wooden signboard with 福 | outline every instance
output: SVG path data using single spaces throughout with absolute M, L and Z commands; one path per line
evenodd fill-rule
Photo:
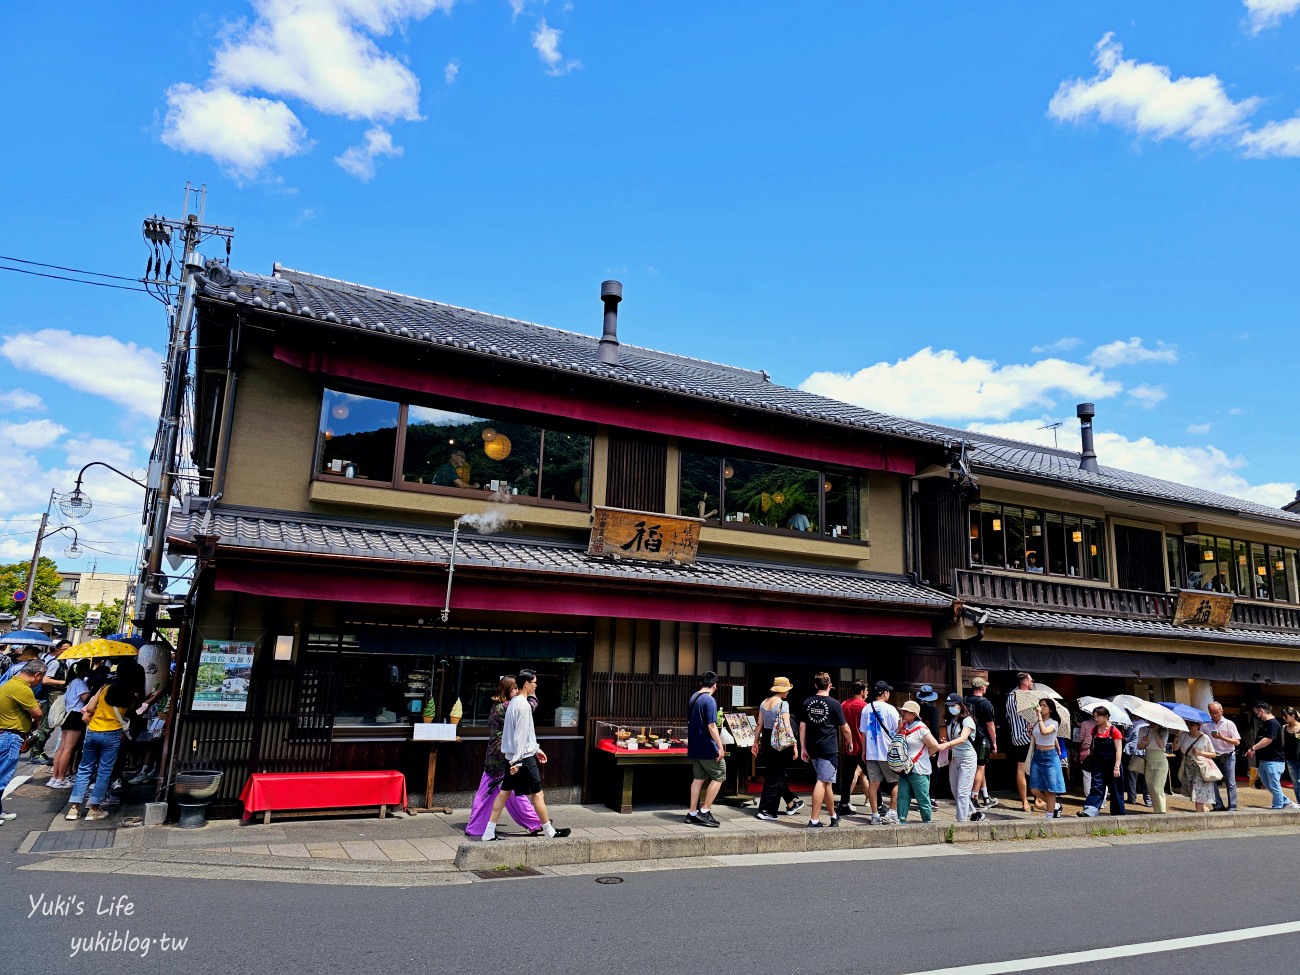
M 588 554 L 623 559 L 684 564 L 692 564 L 697 557 L 701 519 L 596 506 L 593 511 L 593 520 L 589 543 Z
M 1180 590 L 1172 621 L 1176 625 L 1206 627 L 1220 629 L 1226 629 L 1231 621 L 1234 599 L 1233 595 L 1194 590 Z

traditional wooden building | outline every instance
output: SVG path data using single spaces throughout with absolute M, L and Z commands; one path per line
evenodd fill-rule
M 954 656 L 934 635 L 952 622 L 953 598 L 910 577 L 912 478 L 944 459 L 944 433 L 774 384 L 766 374 L 620 343 L 616 333 L 617 294 L 607 281 L 604 337 L 551 328 L 281 268 L 268 276 L 233 272 L 213 263 L 198 281 L 194 460 L 202 485 L 169 526 L 171 550 L 199 556 L 181 649 L 186 662 L 173 738 L 173 767 L 216 767 L 226 772 L 221 799 L 230 807 L 251 771 L 397 768 L 422 791 L 427 747 L 411 738 L 430 705 L 440 721 L 459 700 L 461 744 L 441 748 L 438 790 L 472 790 L 482 766 L 485 719 L 498 678 L 527 662 L 541 674 L 537 722 L 548 754 L 547 791 L 561 798 L 600 794 L 592 770 L 602 728 L 668 726 L 681 719 L 697 673 L 711 668 L 722 675 L 724 707 L 753 705 L 779 673 L 810 690 L 813 672 L 828 668 L 842 680 L 883 677 L 904 688 L 951 682 Z

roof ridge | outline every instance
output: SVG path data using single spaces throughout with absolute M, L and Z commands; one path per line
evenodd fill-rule
M 289 280 L 296 278 L 311 279 L 335 286 L 340 285 L 367 293 L 385 295 L 425 305 L 430 305 L 475 315 L 482 315 L 508 322 L 580 339 L 593 344 L 599 342 L 599 337 L 590 334 L 543 324 L 507 315 L 467 307 L 354 282 L 290 268 L 275 262 L 273 277 L 279 278 L 282 272 L 292 276 Z M 749 374 L 770 382 L 770 374 L 765 370 L 744 367 L 628 343 L 620 340 L 620 347 L 647 352 L 684 362 L 691 362 L 739 373 Z M 254 273 L 238 271 L 239 274 Z

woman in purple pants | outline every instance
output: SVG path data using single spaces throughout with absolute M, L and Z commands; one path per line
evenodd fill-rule
M 481 839 L 508 767 L 501 748 L 506 709 L 510 701 L 518 692 L 514 676 L 501 677 L 497 695 L 492 698 L 495 703 L 488 717 L 489 735 L 485 765 L 479 788 L 472 805 L 470 818 L 465 830 L 466 835 Z M 543 825 L 530 800 L 525 796 L 512 796 L 507 800 L 505 809 L 518 825 L 532 833 L 539 833 Z M 534 711 L 537 706 L 536 699 L 529 699 Z

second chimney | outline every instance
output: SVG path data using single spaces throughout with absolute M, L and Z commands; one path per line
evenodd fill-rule
M 1083 403 L 1077 405 L 1076 414 L 1081 424 L 1082 451 L 1079 469 L 1093 473 L 1099 473 L 1099 467 L 1094 445 L 1094 437 L 1092 422 L 1095 415 L 1095 408 L 1093 403 Z
M 600 362 L 607 365 L 619 365 L 617 326 L 618 305 L 622 298 L 622 283 L 616 280 L 606 280 L 601 283 L 601 297 L 604 307 L 603 333 L 597 347 L 597 357 Z

